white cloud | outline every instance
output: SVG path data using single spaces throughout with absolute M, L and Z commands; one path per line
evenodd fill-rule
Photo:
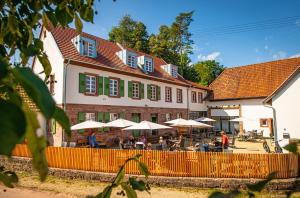
M 198 59 L 202 61 L 211 60 L 215 60 L 219 57 L 221 53 L 217 51 L 215 52 L 213 52 L 207 55 L 205 55 L 199 54 L 197 57 Z
M 296 26 L 300 27 L 300 20 L 297 20 L 295 23 Z
M 265 50 L 268 50 L 269 48 L 268 44 L 267 46 L 266 44 L 264 47 Z
M 296 54 L 293 55 L 289 57 L 291 58 L 295 58 L 300 57 L 300 53 L 298 53 Z
M 286 58 L 287 54 L 285 51 L 279 51 L 275 53 L 272 55 L 273 60 L 274 59 L 281 59 Z

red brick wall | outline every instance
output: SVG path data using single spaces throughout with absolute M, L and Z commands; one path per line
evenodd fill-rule
M 131 115 L 133 113 L 141 113 L 141 120 L 151 120 L 151 114 L 158 113 L 158 123 L 163 125 L 166 120 L 166 113 L 171 113 L 171 119 L 177 119 L 177 113 L 182 113 L 182 118 L 187 119 L 187 113 L 188 113 L 187 109 L 167 108 L 140 107 L 120 106 L 98 105 L 74 104 L 66 104 L 66 112 L 70 119 L 72 125 L 77 124 L 78 120 L 77 115 L 78 117 L 78 112 L 101 112 L 120 113 L 124 113 L 126 120 L 132 120 Z M 101 136 L 105 140 L 109 138 L 111 139 L 115 136 L 120 136 L 120 130 L 112 128 L 110 132 L 105 132 L 97 133 L 97 136 Z M 75 141 L 81 138 L 86 138 L 81 134 L 77 133 L 76 131 L 72 131 L 72 137 L 68 139 L 66 135 L 64 139 L 66 141 Z M 173 128 L 171 129 L 159 130 L 159 135 L 170 132 L 170 133 L 175 134 L 177 129 Z M 123 132 L 123 135 L 127 136 L 131 134 L 130 130 L 129 132 Z

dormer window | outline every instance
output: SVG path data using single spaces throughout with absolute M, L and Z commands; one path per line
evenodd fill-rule
M 127 59 L 127 64 L 131 67 L 136 67 L 136 57 L 134 55 L 130 54 L 128 54 Z
M 82 55 L 87 56 L 92 58 L 96 58 L 97 54 L 96 49 L 97 49 L 96 45 L 96 41 L 92 39 L 86 37 L 80 36 L 82 35 L 78 35 L 72 39 L 72 42 L 76 48 L 78 52 Z
M 93 57 L 94 52 L 94 48 L 93 44 L 87 41 L 83 40 L 82 42 L 83 48 L 83 55 L 91 57 Z
M 146 60 L 145 61 L 144 67 L 145 71 L 150 72 L 154 71 L 153 70 L 152 61 Z
M 163 65 L 161 66 L 165 71 L 166 72 L 170 75 L 176 78 L 178 77 L 178 66 L 170 64 L 166 64 L 168 65 Z

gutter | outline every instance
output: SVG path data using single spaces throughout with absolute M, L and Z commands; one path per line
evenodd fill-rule
M 66 92 L 67 76 L 67 67 L 70 63 L 70 59 L 69 58 L 66 64 L 64 64 L 63 75 L 63 109 L 66 113 Z M 64 142 L 64 129 L 62 129 L 62 142 Z
M 276 112 L 275 108 L 271 105 L 267 104 L 266 101 L 263 101 L 263 106 L 269 108 L 271 108 L 273 112 L 273 122 L 274 138 L 275 142 L 278 141 L 277 126 Z

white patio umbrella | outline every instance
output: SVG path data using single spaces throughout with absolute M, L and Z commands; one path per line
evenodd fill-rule
M 106 123 L 107 128 L 108 127 L 121 128 L 123 128 L 128 127 L 133 125 L 137 123 L 131 121 L 120 118 L 119 119 L 112 121 L 108 123 Z M 121 135 L 124 139 L 124 135 L 121 130 Z
M 215 122 L 216 120 L 206 117 L 201 117 L 196 119 L 195 120 L 195 121 L 202 122 Z
M 108 123 L 106 123 L 107 128 L 108 127 L 123 128 L 131 126 L 136 124 L 137 123 L 128 120 L 122 119 L 121 118 L 116 120 L 115 120 Z
M 181 118 L 177 118 L 179 119 L 176 119 L 165 122 L 167 124 L 175 124 L 179 122 L 188 121 L 186 120 Z
M 122 130 L 150 130 L 163 129 L 167 129 L 171 128 L 171 127 L 155 123 L 148 121 L 143 121 L 139 123 L 136 123 L 133 125 Z
M 198 122 L 194 120 L 181 120 L 183 121 L 179 121 L 175 124 L 174 124 L 170 126 L 183 127 L 189 128 L 190 138 L 190 146 L 192 143 L 192 137 L 191 128 L 212 128 L 213 126 L 199 122 Z
M 82 122 L 78 124 L 71 126 L 71 130 L 89 129 L 97 128 L 101 128 L 106 127 L 106 124 L 105 123 L 97 122 L 92 120 L 88 120 L 83 122 Z

